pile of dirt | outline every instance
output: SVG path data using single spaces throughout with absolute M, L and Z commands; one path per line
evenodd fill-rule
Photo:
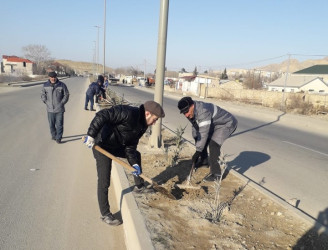
M 177 200 L 170 199 L 158 192 L 147 194 L 134 194 L 140 210 L 144 217 L 154 245 L 156 249 L 328 249 L 328 237 L 289 211 L 240 180 L 229 172 L 221 183 L 205 183 L 201 180 L 210 170 L 206 167 L 199 168 L 192 176 L 191 184 L 195 186 L 200 185 L 200 189 L 188 189 L 184 190 L 177 188 L 175 184 L 182 183 L 187 177 L 191 168 L 191 157 L 194 151 L 193 147 L 184 143 L 181 150 L 179 150 L 178 161 L 174 162 L 177 151 L 174 135 L 164 130 L 162 134 L 163 138 L 165 151 L 150 149 L 148 145 L 149 133 L 141 138 L 138 149 L 142 154 L 142 161 L 143 173 L 173 193 Z M 128 175 L 129 181 L 133 185 L 132 175 Z

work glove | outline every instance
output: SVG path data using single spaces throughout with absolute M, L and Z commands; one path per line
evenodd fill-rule
M 140 166 L 138 164 L 134 164 L 132 167 L 137 171 L 133 171 L 132 174 L 137 177 L 139 177 L 139 176 L 142 172 Z
M 85 136 L 84 139 L 83 143 L 89 148 L 92 148 L 94 145 L 94 138 L 93 138 L 90 136 Z
M 196 151 L 192 157 L 192 163 L 195 164 L 196 163 L 198 159 L 201 154 L 201 152 L 197 151 Z

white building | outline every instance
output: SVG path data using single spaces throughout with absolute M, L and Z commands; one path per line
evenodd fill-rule
M 27 59 L 18 57 L 16 56 L 9 56 L 3 55 L 1 66 L 0 74 L 6 74 L 25 75 L 33 75 L 33 62 Z
M 311 76 L 289 75 L 287 77 L 285 76 L 274 81 L 268 84 L 267 85 L 268 91 L 291 92 L 300 92 L 302 91 L 312 93 L 328 93 L 328 85 L 324 82 L 322 78 L 318 77 Z

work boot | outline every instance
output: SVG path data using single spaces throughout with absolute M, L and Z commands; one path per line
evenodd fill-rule
M 208 167 L 209 165 L 208 157 L 203 159 L 201 157 L 200 162 L 199 160 L 196 164 L 197 167 L 205 166 L 203 167 Z
M 208 175 L 203 178 L 203 182 L 211 182 L 220 180 L 220 176 L 219 174 L 215 174 L 209 173 Z
M 142 184 L 138 186 L 137 185 L 134 187 L 133 192 L 137 193 L 138 194 L 154 193 L 156 191 L 151 187 L 153 186 L 147 187 L 143 184 Z
M 110 213 L 106 215 L 101 217 L 101 220 L 107 224 L 112 226 L 116 226 L 121 224 L 121 221 L 120 221 L 114 217 L 112 213 Z

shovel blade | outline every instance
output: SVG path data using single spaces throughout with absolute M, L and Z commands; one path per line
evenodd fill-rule
M 165 188 L 161 186 L 156 183 L 153 182 L 152 185 L 155 190 L 169 198 L 173 200 L 176 200 L 176 197 L 169 191 Z

